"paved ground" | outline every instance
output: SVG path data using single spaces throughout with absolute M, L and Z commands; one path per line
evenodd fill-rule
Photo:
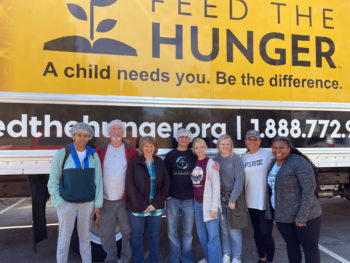
M 55 210 L 49 202 L 47 208 L 48 239 L 39 243 L 37 253 L 33 252 L 31 221 L 31 202 L 30 198 L 17 198 L 15 199 L 0 199 L 0 244 L 1 258 L 0 262 L 7 263 L 32 263 L 55 262 L 55 254 L 57 234 L 57 220 Z M 324 212 L 322 230 L 320 243 L 322 252 L 321 253 L 322 263 L 350 263 L 350 202 L 346 200 L 338 198 L 321 200 Z M 257 256 L 254 245 L 251 227 L 247 227 L 243 232 L 243 249 L 242 262 L 256 262 Z M 276 252 L 275 263 L 287 263 L 285 246 L 276 228 L 274 228 L 274 235 L 276 242 Z M 160 246 L 160 256 L 161 262 L 167 262 L 168 254 L 168 242 L 166 232 L 166 223 L 164 218 L 161 231 Z M 195 237 L 193 248 L 194 263 L 203 257 L 203 255 L 197 238 Z M 69 263 L 81 262 L 79 256 L 72 251 L 70 252 Z M 12 205 L 18 203 L 13 208 Z

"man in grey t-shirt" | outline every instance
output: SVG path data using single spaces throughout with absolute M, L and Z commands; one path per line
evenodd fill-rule
M 103 180 L 104 192 L 103 190 L 104 199 L 103 206 L 101 210 L 101 219 L 99 227 L 101 238 L 102 246 L 107 255 L 104 262 L 109 262 L 128 263 L 132 262 L 131 237 L 131 232 L 128 215 L 125 205 L 125 180 L 127 165 L 132 158 L 136 157 L 138 153 L 135 148 L 122 140 L 125 129 L 124 123 L 119 120 L 113 120 L 108 125 L 108 132 L 110 136 L 110 141 L 108 144 L 100 146 L 96 149 L 100 157 L 103 171 Z M 122 235 L 122 244 L 121 257 L 118 261 L 117 251 L 115 241 L 115 231 L 118 220 L 120 227 L 120 231 Z

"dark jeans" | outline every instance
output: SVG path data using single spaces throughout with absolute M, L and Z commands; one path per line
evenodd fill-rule
M 159 235 L 162 216 L 161 215 L 157 216 L 136 216 L 129 212 L 129 216 L 132 233 L 132 249 L 134 257 L 134 263 L 144 263 L 143 250 L 143 236 L 145 228 L 148 235 L 149 249 L 149 263 L 154 263 L 159 262 L 158 256 L 159 244 Z
M 289 263 L 300 263 L 302 260 L 302 254 L 300 244 L 303 249 L 305 259 L 305 263 L 320 263 L 320 254 L 318 244 L 320 234 L 321 224 L 321 216 L 307 222 L 305 227 L 298 227 L 293 223 L 282 223 L 276 222 L 277 227 L 287 245 L 287 251 L 288 255 Z
M 265 210 L 252 209 L 248 209 L 254 232 L 254 238 L 259 258 L 266 258 L 268 262 L 272 262 L 274 258 L 275 246 L 274 240 L 272 234 L 273 224 L 273 220 L 265 220 Z

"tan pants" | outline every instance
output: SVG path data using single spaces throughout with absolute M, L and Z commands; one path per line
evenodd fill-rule
M 57 257 L 57 263 L 67 263 L 68 259 L 68 255 L 72 233 L 74 228 L 75 219 L 77 218 L 77 227 L 79 239 L 80 254 L 82 259 L 82 263 L 92 263 L 91 252 L 90 235 L 89 233 L 90 217 L 92 213 L 94 204 L 92 200 L 91 202 L 79 203 L 74 203 L 66 202 L 59 208 L 57 208 L 57 212 L 59 224 L 59 233 L 58 237 L 56 259 Z

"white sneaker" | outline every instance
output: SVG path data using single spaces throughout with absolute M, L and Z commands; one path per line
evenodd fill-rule
M 228 254 L 224 254 L 223 258 L 222 259 L 222 263 L 230 263 L 231 262 L 230 259 L 230 255 Z
M 208 263 L 204 257 L 203 259 L 202 259 L 197 263 Z
M 233 258 L 231 262 L 232 263 L 241 263 L 241 259 L 237 258 Z

